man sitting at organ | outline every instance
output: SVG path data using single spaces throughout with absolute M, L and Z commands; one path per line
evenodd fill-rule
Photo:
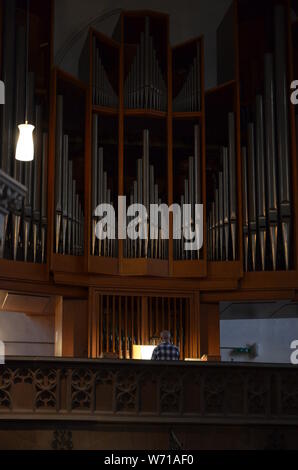
M 152 360 L 164 361 L 169 360 L 169 361 L 174 360 L 179 360 L 180 358 L 180 353 L 179 348 L 172 344 L 171 341 L 171 334 L 170 332 L 166 330 L 161 332 L 160 336 L 161 340 L 161 342 L 154 350 L 152 354 Z

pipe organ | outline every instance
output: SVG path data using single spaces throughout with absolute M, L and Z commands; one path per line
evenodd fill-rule
M 274 40 L 274 49 L 272 53 L 266 53 L 263 59 L 264 81 L 263 89 L 255 96 L 255 101 L 251 107 L 243 109 L 243 132 L 247 132 L 247 145 L 242 145 L 243 175 L 243 185 L 248 184 L 248 194 L 243 192 L 245 222 L 243 227 L 244 235 L 244 265 L 246 270 L 288 270 L 292 267 L 290 262 L 292 203 L 290 177 L 290 151 L 288 91 L 287 86 L 287 71 L 286 58 L 287 54 L 286 37 L 286 9 L 281 5 L 275 5 L 274 10 L 273 22 Z M 247 208 L 248 210 L 248 226 L 247 223 Z
M 32 46 L 32 38 L 30 38 L 29 69 L 29 74 L 26 80 L 26 12 L 23 6 L 15 0 L 5 3 L 3 10 L 3 31 L 2 44 L 3 48 L 2 77 L 5 84 L 5 105 L 1 106 L 1 169 L 25 186 L 28 190 L 22 209 L 11 213 L 5 220 L 5 244 L 3 252 L 4 258 L 15 261 L 22 261 L 40 264 L 44 264 L 47 258 L 48 206 L 48 148 L 47 89 L 49 77 L 45 76 L 49 54 L 49 43 L 44 44 L 39 53 L 39 64 L 33 56 L 40 45 L 43 25 L 42 21 L 36 12 L 30 11 L 30 20 L 32 27 L 37 32 L 38 42 Z M 26 93 L 28 101 L 28 121 L 35 126 L 34 137 L 35 157 L 32 163 L 19 162 L 15 160 L 16 145 L 18 137 L 18 125 L 25 123 Z
M 208 233 L 208 256 L 211 261 L 227 261 L 231 260 L 235 261 L 237 256 L 237 191 L 236 168 L 236 156 L 235 117 L 234 113 L 229 112 L 227 117 L 228 127 L 228 146 L 220 148 L 217 152 L 217 157 L 220 171 L 213 173 L 213 200 L 209 205 L 210 209 L 209 212 L 207 225 Z
M 158 54 L 154 46 L 154 39 L 150 33 L 150 19 L 147 15 L 145 18 L 145 30 L 141 32 L 139 41 L 135 48 L 136 50 L 124 83 L 124 105 L 126 108 L 139 109 L 151 109 L 161 111 L 167 111 L 167 86 L 159 62 Z
M 190 122 L 189 127 L 191 147 L 188 149 L 188 141 L 188 135 L 186 138 L 177 132 L 177 140 L 174 146 L 174 179 L 182 194 L 177 193 L 175 201 L 180 207 L 180 220 L 174 217 L 174 225 L 173 229 L 174 243 L 174 259 L 179 260 L 200 260 L 200 250 L 185 250 L 185 243 L 191 241 L 191 234 L 194 234 L 196 230 L 195 223 L 195 215 L 196 205 L 201 204 L 202 198 L 202 175 L 201 170 L 202 166 L 201 143 L 201 130 L 198 124 L 191 125 Z M 181 180 L 181 174 L 185 174 L 185 179 Z M 185 154 L 189 149 L 191 156 Z M 176 127 L 174 130 L 174 138 L 175 136 Z M 182 145 L 182 149 L 178 148 Z
M 99 358 L 109 354 L 113 354 L 121 359 L 133 359 L 133 345 L 148 344 L 153 344 L 158 343 L 160 331 L 165 330 L 172 331 L 173 341 L 179 348 L 181 353 L 181 358 L 189 357 L 188 336 L 188 329 L 191 317 L 191 302 L 189 298 L 163 297 L 154 296 L 142 297 L 135 295 L 107 295 L 98 293 L 97 297 L 95 319 L 97 327 L 97 353 Z
M 135 167 L 135 177 L 132 181 L 127 200 L 127 205 L 132 205 L 136 204 L 143 205 L 146 210 L 147 214 L 139 214 L 140 219 L 136 230 L 140 236 L 136 241 L 128 237 L 125 242 L 124 253 L 126 258 L 137 258 L 168 259 L 168 241 L 164 232 L 161 215 L 155 218 L 150 219 L 152 205 L 160 207 L 163 203 L 162 196 L 155 171 L 155 167 L 150 160 L 150 132 L 148 128 L 142 131 L 142 157 L 137 159 Z M 127 226 L 132 223 L 132 219 L 129 215 L 127 218 Z
M 112 192 L 110 184 L 113 174 L 105 169 L 111 167 L 110 165 L 111 155 L 106 155 L 106 149 L 102 140 L 104 137 L 100 131 L 99 127 L 101 123 L 98 115 L 94 114 L 93 117 L 92 140 L 92 220 L 91 251 L 92 256 L 107 257 L 116 257 L 118 252 L 118 247 L 117 238 L 113 239 L 107 238 L 102 240 L 101 232 L 102 230 L 107 231 L 107 226 L 101 226 L 99 236 L 98 238 L 96 234 L 96 225 L 98 222 L 98 218 L 96 215 L 96 209 L 99 205 L 108 204 L 112 206 L 115 212 L 116 218 L 115 216 L 116 231 L 118 226 L 117 213 L 117 209 L 115 206 L 115 197 L 117 203 L 117 191 Z M 106 224 L 111 224 L 112 221 L 108 219 Z
M 49 23 L 53 2 L 32 0 L 28 90 L 30 122 L 35 126 L 34 136 L 35 158 L 33 163 L 19 163 L 14 160 L 17 126 L 24 121 L 25 99 L 25 13 L 23 0 L 4 0 L 0 2 L 1 78 L 6 84 L 6 105 L 0 108 L 1 143 L 1 169 L 24 185 L 27 191 L 23 204 L 5 217 L 3 227 L 5 238 L 3 256 L 0 260 L 0 280 L 8 278 L 12 291 L 16 282 L 22 291 L 31 285 L 41 290 L 61 289 L 61 297 L 75 295 L 88 305 L 90 357 L 113 353 L 120 358 L 131 358 L 133 346 L 154 341 L 162 328 L 170 329 L 183 357 L 196 358 L 214 347 L 209 319 L 214 319 L 214 330 L 218 333 L 218 304 L 229 295 L 242 299 L 258 300 L 281 285 L 277 298 L 297 288 L 297 249 L 298 219 L 296 133 L 295 113 L 289 101 L 289 83 L 296 71 L 298 45 L 297 20 L 291 27 L 287 1 L 234 0 L 218 29 L 218 85 L 205 92 L 204 38 L 198 37 L 172 48 L 170 41 L 168 15 L 148 11 L 122 12 L 112 38 L 91 28 L 81 53 L 78 79 L 52 65 L 52 29 Z M 118 196 L 126 196 L 128 205 L 143 204 L 149 213 L 149 219 L 140 217 L 138 231 L 149 236 L 142 239 L 117 240 Z M 178 219 L 170 219 L 168 240 L 159 214 L 157 222 L 150 215 L 149 208 L 153 205 L 190 205 L 190 218 L 182 211 Z M 116 240 L 98 238 L 95 230 L 103 230 L 97 210 L 103 204 L 111 204 L 116 214 Z M 194 228 L 196 203 L 204 206 L 204 244 L 201 250 L 186 251 L 184 245 Z M 216 339 L 212 356 L 218 357 L 219 339 Z M 212 346 L 198 344 L 205 334 Z M 199 296 L 208 314 L 201 316 Z M 135 217 L 127 215 L 126 226 L 130 225 Z M 253 16 L 247 13 L 253 4 Z
M 56 140 L 56 156 L 55 167 L 56 171 L 55 186 L 55 233 L 54 248 L 56 254 L 82 256 L 84 249 L 84 211 L 80 195 L 77 189 L 77 182 L 73 175 L 73 162 L 71 159 L 71 153 L 72 143 L 69 135 L 64 132 L 63 117 L 63 111 L 64 101 L 62 95 L 57 95 L 57 102 Z
M 98 46 L 96 39 L 96 37 L 93 37 L 93 66 L 92 89 L 92 100 L 94 105 L 102 106 L 115 107 L 115 108 L 119 105 L 118 98 L 118 94 L 110 80 L 105 66 L 106 62 L 103 52 Z M 116 63 L 112 65 L 117 66 Z
M 239 82 L 232 80 L 228 81 L 207 93 L 206 109 L 207 119 L 207 167 L 210 172 L 209 176 L 207 229 L 208 233 L 208 260 L 213 261 L 236 261 L 240 257 L 243 261 L 244 272 L 291 270 L 291 248 L 293 232 L 293 210 L 290 171 L 291 165 L 290 118 L 288 81 L 289 73 L 287 62 L 288 47 L 287 40 L 287 7 L 281 3 L 269 5 L 266 17 L 256 15 L 251 19 L 260 34 L 258 52 L 252 45 L 248 46 L 250 37 L 247 29 L 239 27 L 239 43 L 241 51 L 247 49 L 247 56 L 244 61 L 244 53 L 238 57 L 235 48 L 235 60 L 239 62 Z M 237 9 L 240 23 L 249 8 L 245 2 L 235 2 L 231 7 L 218 33 L 218 39 Z M 219 80 L 224 76 L 233 77 L 232 70 L 225 66 L 222 55 L 219 59 Z M 239 241 L 242 237 L 243 254 L 238 252 Z M 219 44 L 219 55 L 223 49 L 223 44 Z M 243 209 L 240 217 L 239 211 L 240 203 Z M 253 42 L 257 47 L 257 38 Z M 242 226 L 238 229 L 240 219 Z M 237 200 L 241 194 L 241 201 Z M 209 103 L 212 109 L 208 110 Z
M 186 69 L 186 78 L 182 81 L 182 85 L 179 91 L 173 99 L 173 108 L 174 112 L 179 112 L 183 111 L 190 112 L 194 112 L 201 111 L 201 53 L 200 46 L 199 42 L 196 42 L 195 47 L 194 57 L 191 64 Z M 181 76 L 185 69 L 179 70 L 179 73 Z

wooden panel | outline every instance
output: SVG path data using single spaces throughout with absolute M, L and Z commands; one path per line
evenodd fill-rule
M 235 74 L 236 83 L 234 99 L 235 124 L 236 130 L 236 154 L 237 176 L 237 203 L 238 229 L 237 233 L 238 247 L 238 256 L 241 263 L 241 276 L 243 273 L 244 254 L 243 251 L 243 207 L 242 184 L 242 180 L 241 135 L 241 112 L 240 89 L 240 68 L 239 64 L 240 60 L 239 37 L 239 28 L 237 23 L 238 15 L 238 5 L 235 0 L 234 1 L 234 25 L 235 47 L 235 53 L 236 75 Z
M 1 259 L 0 262 L 0 278 L 19 280 L 46 281 L 49 279 L 48 267 L 47 265 L 43 265 L 31 263 L 27 263 Z
M 95 302 L 96 298 L 93 288 L 89 289 L 88 306 L 88 358 L 95 358 L 98 356 L 97 343 L 97 334 L 98 330 L 97 325 L 97 315 Z M 99 313 L 102 314 L 102 310 L 100 310 Z
M 208 278 L 221 278 L 219 279 L 228 278 L 239 279 L 243 276 L 243 272 L 242 261 L 215 262 L 208 262 Z
M 220 357 L 220 332 L 219 309 L 219 304 L 203 304 L 203 302 L 200 306 L 200 358 L 204 355 L 208 356 L 208 360 L 216 359 L 217 361 Z
M 99 257 L 89 256 L 88 263 L 88 272 L 93 273 L 111 275 L 117 275 L 119 272 L 119 263 L 118 258 L 109 258 Z
M 63 357 L 75 357 L 74 348 L 74 326 L 75 316 L 73 315 L 72 306 L 69 309 L 69 302 L 73 301 L 67 301 L 63 300 L 63 312 L 62 329 L 63 333 L 62 346 L 62 353 Z
M 207 226 L 206 222 L 207 218 L 207 193 L 206 170 L 206 120 L 205 97 L 205 53 L 204 38 L 202 38 L 201 43 L 201 95 L 202 107 L 201 130 L 201 146 L 202 164 L 201 168 L 202 174 L 202 202 L 204 206 L 204 225 L 203 227 L 204 231 L 203 236 L 204 236 L 203 240 L 207 240 Z M 203 248 L 204 270 L 206 276 L 207 270 L 207 245 L 205 241 Z
M 176 277 L 182 277 L 186 278 L 195 277 L 205 277 L 206 275 L 206 266 L 207 264 L 203 261 L 187 260 L 189 261 L 174 261 L 173 264 L 173 276 Z
M 67 255 L 53 254 L 52 259 L 51 268 L 53 271 L 60 272 L 83 272 L 84 270 L 84 257 L 82 256 L 73 256 Z
M 172 104 L 173 96 L 173 79 L 172 56 L 172 51 L 169 43 L 167 52 L 168 60 L 168 107 L 167 130 L 167 143 L 168 147 L 167 160 L 167 186 L 168 206 L 171 207 L 173 203 L 173 136 L 173 121 L 172 117 L 173 113 L 173 102 Z M 168 246 L 169 266 L 169 275 L 173 275 L 173 260 L 174 256 L 173 247 L 173 215 L 174 214 L 170 213 L 169 224 L 170 222 L 169 230 L 170 238 Z
M 257 272 L 245 273 L 243 280 L 241 282 L 241 287 L 245 289 L 252 289 L 267 290 L 265 289 L 277 290 L 294 288 L 298 288 L 298 277 L 296 271 L 281 271 L 279 272 Z
M 62 353 L 63 357 L 75 357 L 80 358 L 87 357 L 88 342 L 87 339 L 87 301 L 84 300 L 63 299 L 62 340 Z
M 284 437 L 290 429 L 290 439 L 282 439 L 288 449 L 297 448 L 297 397 L 295 390 L 297 383 L 297 371 L 290 365 L 239 364 L 224 363 L 220 364 L 182 363 L 162 363 L 150 365 L 143 361 L 120 361 L 58 360 L 31 358 L 7 358 L 7 365 L 0 370 L 0 380 L 9 387 L 9 394 L 0 409 L 1 433 L 1 450 L 8 441 L 6 433 L 14 432 L 8 447 L 14 449 L 16 444 L 23 448 L 51 446 L 53 439 L 53 430 L 62 419 L 70 424 L 73 431 L 75 448 L 89 448 L 92 440 L 98 448 L 106 447 L 106 443 L 114 449 L 115 442 L 126 442 L 128 448 L 136 443 L 140 449 L 151 442 L 150 434 L 155 431 L 154 447 L 169 449 L 169 430 L 174 426 L 182 433 L 187 429 L 192 438 L 182 447 L 210 449 L 215 443 L 221 448 L 228 442 L 227 448 L 235 448 L 234 439 L 238 448 L 263 449 L 272 443 L 272 434 L 278 430 Z M 165 429 L 166 437 L 161 440 L 161 428 Z M 32 434 L 22 435 L 22 430 L 31 430 Z M 255 435 L 253 440 L 247 442 L 247 435 Z M 95 434 L 97 428 L 104 428 L 101 434 Z M 90 431 L 88 435 L 81 433 L 85 429 Z M 106 423 L 103 427 L 95 423 Z M 208 435 L 208 429 L 213 429 L 212 433 Z M 132 430 L 136 433 L 132 439 Z M 107 434 L 112 435 L 107 441 Z M 51 391 L 49 400 L 49 386 Z
M 40 315 L 49 313 L 49 308 L 51 305 L 51 298 L 47 297 L 36 296 L 30 295 L 22 295 L 10 293 L 7 293 L 2 304 L 1 310 L 5 311 L 27 313 Z
M 202 112 L 173 112 L 172 115 L 174 119 L 189 120 L 197 118 L 198 119 L 202 118 L 203 115 Z
M 144 118 L 158 118 L 163 119 L 167 117 L 167 113 L 162 111 L 153 110 L 135 109 L 126 109 L 124 112 L 124 116 L 134 116 Z
M 168 275 L 168 261 L 157 260 L 147 259 L 130 259 L 124 258 L 122 261 L 122 265 L 121 274 L 129 276 L 135 275 L 144 276 L 155 276 L 162 277 Z
M 55 356 L 58 357 L 62 357 L 63 353 L 63 298 L 61 297 L 56 297 L 55 308 Z

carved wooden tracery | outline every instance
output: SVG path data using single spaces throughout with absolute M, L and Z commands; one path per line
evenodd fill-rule
M 208 418 L 230 419 L 276 420 L 288 417 L 298 421 L 298 376 L 296 371 L 288 367 L 273 368 L 262 366 L 227 365 L 159 364 L 152 364 L 111 361 L 68 363 L 64 362 L 48 365 L 41 362 L 19 361 L 2 367 L 0 371 L 0 419 L 11 413 L 17 417 L 18 413 L 41 416 L 45 413 L 54 419 L 57 414 L 71 414 L 73 419 L 87 419 L 97 415 L 140 418 L 146 415 L 158 417 L 166 416 Z

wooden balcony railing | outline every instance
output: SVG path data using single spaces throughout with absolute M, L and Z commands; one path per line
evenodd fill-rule
M 192 363 L 151 363 L 140 361 L 106 361 L 17 358 L 10 358 L 0 369 L 0 420 L 51 420 L 131 422 L 164 422 L 191 423 L 218 422 L 289 424 L 298 424 L 298 369 L 292 366 Z

